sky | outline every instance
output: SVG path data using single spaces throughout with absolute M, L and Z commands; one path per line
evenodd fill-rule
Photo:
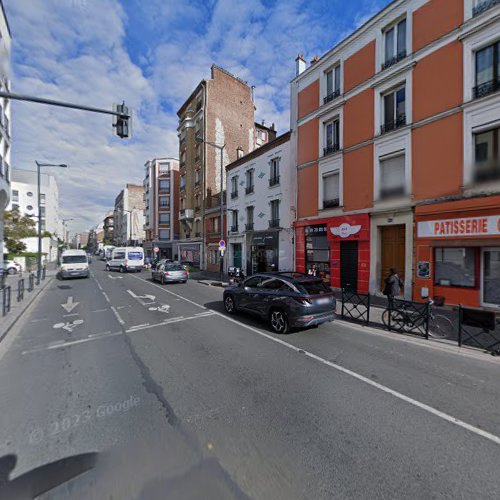
M 12 34 L 12 92 L 60 100 L 108 109 L 124 100 L 133 111 L 133 138 L 127 141 L 113 136 L 110 116 L 16 101 L 12 102 L 13 152 L 11 161 L 13 168 L 32 169 L 36 160 L 69 164 L 69 169 L 51 169 L 58 180 L 62 217 L 75 219 L 69 224 L 72 231 L 84 231 L 96 226 L 113 206 L 115 198 L 126 183 L 142 183 L 145 161 L 159 157 L 178 157 L 177 120 L 176 112 L 202 78 L 209 78 L 211 63 L 219 65 L 255 86 L 256 120 L 275 123 L 280 133 L 289 129 L 289 82 L 294 76 L 296 55 L 303 52 L 308 62 L 316 55 L 322 55 L 387 4 L 388 0 L 91 0 L 3 0 Z

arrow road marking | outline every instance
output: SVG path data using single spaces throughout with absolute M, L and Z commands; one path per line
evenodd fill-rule
M 169 313 L 170 306 L 166 304 L 162 305 L 158 306 L 160 307 L 149 307 L 148 310 L 151 311 L 156 311 L 165 313 Z
M 109 274 L 107 275 L 108 277 L 109 278 L 113 280 L 119 279 L 123 279 L 123 276 L 118 276 L 114 277 Z
M 67 313 L 71 313 L 71 312 L 74 308 L 78 306 L 79 302 L 73 302 L 73 296 L 69 296 L 66 303 L 60 305 L 66 310 Z
M 72 333 L 73 329 L 77 326 L 84 323 L 84 321 L 80 319 L 78 320 L 74 320 L 73 322 L 61 323 L 54 324 L 53 327 L 55 329 L 61 329 L 61 328 L 69 332 L 70 333 Z
M 136 295 L 133 291 L 129 290 L 126 291 L 134 298 L 140 302 L 144 306 L 152 304 L 155 300 L 156 297 L 153 295 L 146 294 L 142 296 Z

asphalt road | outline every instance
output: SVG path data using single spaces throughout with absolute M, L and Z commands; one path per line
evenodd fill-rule
M 500 397 L 498 359 L 481 354 L 459 355 L 449 348 L 404 338 L 338 322 L 284 336 L 273 336 L 264 324 L 245 316 L 226 317 L 221 306 L 222 290 L 197 283 L 162 286 L 149 282 L 149 273 L 126 275 L 105 272 L 103 262 L 93 263 L 91 279 L 55 281 L 38 297 L 0 346 L 0 485 L 11 468 L 8 495 L 21 488 L 45 490 L 64 476 L 62 469 L 38 469 L 39 475 L 29 472 L 55 461 L 87 452 L 98 452 L 95 468 L 53 491 L 45 498 L 107 498 L 112 491 L 113 498 L 257 498 L 261 499 L 382 498 L 500 498 Z

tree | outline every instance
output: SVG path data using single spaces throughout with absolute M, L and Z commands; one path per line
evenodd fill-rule
M 29 217 L 21 214 L 18 209 L 4 212 L 4 238 L 8 252 L 11 254 L 18 254 L 26 250 L 26 245 L 21 240 L 28 237 L 32 237 L 37 235 L 35 222 Z
M 46 230 L 44 231 L 43 231 L 41 236 L 43 237 L 41 238 L 45 238 L 47 237 L 52 238 L 52 233 Z

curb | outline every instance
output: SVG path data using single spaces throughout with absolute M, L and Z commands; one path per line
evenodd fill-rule
M 44 286 L 37 289 L 35 289 L 36 293 L 30 296 L 30 302 L 26 303 L 26 307 L 21 308 L 11 323 L 4 332 L 0 334 L 0 342 L 2 342 L 7 335 L 16 324 L 21 317 L 24 313 L 31 305 L 40 294 L 43 290 L 47 289 L 48 284 L 55 278 L 51 276 L 46 278 Z

